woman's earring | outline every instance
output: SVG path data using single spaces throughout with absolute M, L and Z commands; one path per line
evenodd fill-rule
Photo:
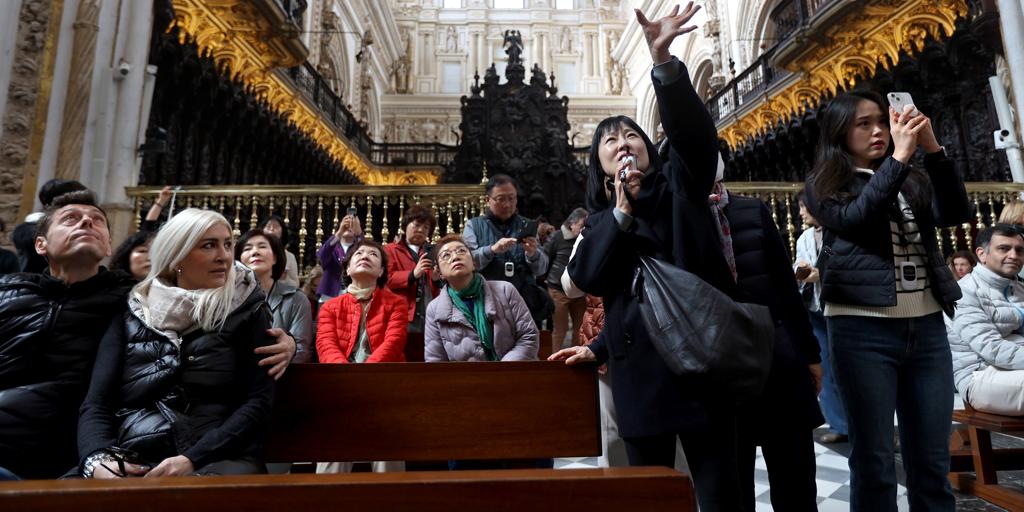
M 175 269 L 175 271 L 179 276 L 182 272 L 182 269 L 179 267 Z

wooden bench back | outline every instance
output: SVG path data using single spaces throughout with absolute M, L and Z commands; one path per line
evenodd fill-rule
M 558 361 L 485 363 L 391 363 L 348 365 L 292 365 L 278 384 L 273 417 L 265 452 L 267 462 L 399 460 L 410 461 L 462 459 L 513 459 L 596 456 L 601 454 L 600 420 L 596 374 L 592 366 L 568 367 Z
M 630 510 L 683 512 L 696 510 L 693 491 L 688 477 L 670 468 L 634 468 L 386 473 L 382 474 L 362 473 L 323 475 L 268 475 L 131 479 L 117 481 L 79 480 L 0 482 L 0 509 L 14 511 L 99 511 L 140 510 L 160 512 L 213 512 L 267 510 L 374 510 L 432 512 L 459 510 L 585 510 L 589 512 L 619 512 Z

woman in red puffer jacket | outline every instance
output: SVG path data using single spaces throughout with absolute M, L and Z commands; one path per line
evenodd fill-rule
M 365 239 L 350 248 L 349 255 L 344 265 L 350 283 L 345 293 L 326 302 L 320 309 L 317 328 L 317 351 L 320 363 L 352 363 L 401 362 L 405 360 L 404 355 L 408 318 L 408 305 L 404 298 L 387 290 L 384 285 L 387 281 L 387 255 L 379 243 Z

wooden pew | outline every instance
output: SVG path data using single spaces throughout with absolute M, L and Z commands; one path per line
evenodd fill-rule
M 292 365 L 278 384 L 273 417 L 266 445 L 267 462 L 384 460 L 519 459 L 600 455 L 600 425 L 596 378 L 594 367 L 568 367 L 560 362 L 513 363 L 407 363 L 344 365 Z M 569 510 L 607 511 L 640 510 L 697 510 L 689 477 L 668 468 L 614 468 L 565 470 L 445 471 L 319 475 L 306 474 L 132 479 L 117 481 L 33 481 L 0 483 L 0 510 L 24 511 L 133 509 L 181 512 L 282 509 L 315 510 L 340 507 L 377 510 L 447 511 L 452 509 Z
M 991 433 L 996 432 L 1009 434 L 1024 433 L 1024 417 L 1011 417 L 977 411 L 967 406 L 966 410 L 954 410 L 953 420 L 966 425 L 966 429 L 954 431 L 951 443 L 951 461 L 949 478 L 953 487 L 959 491 L 977 496 L 1009 510 L 1024 510 L 1024 493 L 999 484 L 996 471 L 1024 469 L 1024 449 L 993 449 L 991 441 Z
M 492 363 L 393 363 L 350 365 L 292 365 L 278 384 L 274 412 L 265 453 L 267 462 L 399 460 L 410 461 L 461 459 L 520 459 L 598 456 L 601 452 L 600 418 L 596 374 L 592 366 L 567 367 L 561 362 L 533 361 Z
M 372 510 L 434 512 L 457 510 L 585 510 L 589 512 L 621 512 L 630 510 L 684 512 L 697 510 L 689 477 L 668 468 L 610 468 L 605 469 L 473 471 L 456 472 L 364 473 L 325 475 L 269 475 L 135 479 L 116 481 L 32 481 L 0 483 L 0 510 L 41 512 L 140 510 L 162 512 L 214 512 L 268 510 Z

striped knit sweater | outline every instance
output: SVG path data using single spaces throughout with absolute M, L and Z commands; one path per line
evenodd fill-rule
M 901 192 L 898 196 L 898 205 L 902 214 L 900 222 L 890 221 L 896 279 L 897 302 L 895 306 L 877 307 L 843 304 L 829 302 L 825 304 L 824 316 L 838 316 L 842 315 L 893 318 L 915 318 L 941 311 L 941 306 L 931 292 L 931 281 L 927 268 L 927 253 L 911 208 Z M 916 289 L 904 290 L 901 278 L 901 265 L 905 262 L 910 262 L 916 266 L 918 285 Z M 872 170 L 858 168 L 858 171 L 873 174 Z

